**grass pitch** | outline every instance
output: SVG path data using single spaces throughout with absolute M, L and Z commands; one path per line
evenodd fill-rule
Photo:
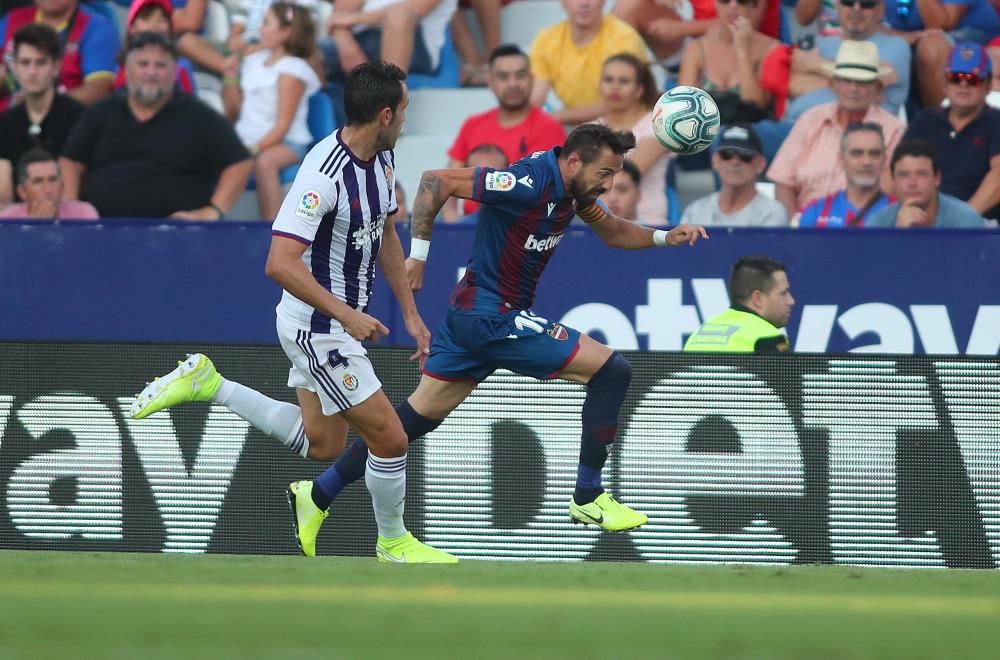
M 0 556 L 0 658 L 443 658 L 524 660 L 530 658 L 796 659 L 958 659 L 1000 657 L 1000 572 L 925 570 L 918 571 L 814 567 L 719 567 L 597 563 L 576 564 L 464 562 L 457 566 L 383 566 L 370 559 L 233 556 L 177 556 L 1 551 Z

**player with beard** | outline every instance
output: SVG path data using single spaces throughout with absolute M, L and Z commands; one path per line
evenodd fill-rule
M 624 531 L 644 524 L 648 517 L 621 504 L 602 488 L 601 473 L 617 431 L 619 414 L 631 377 L 631 366 L 620 354 L 575 330 L 531 312 L 537 284 L 548 260 L 577 214 L 610 246 L 631 249 L 692 244 L 708 234 L 699 225 L 681 225 L 669 231 L 650 229 L 611 214 L 596 198 L 606 191 L 623 166 L 624 154 L 636 146 L 633 134 L 594 124 L 583 124 L 570 133 L 564 146 L 533 154 L 502 171 L 482 167 L 425 171 L 413 204 L 411 250 L 406 265 L 411 288 L 420 290 L 435 217 L 450 195 L 481 202 L 473 251 L 465 275 L 453 292 L 449 312 L 436 333 L 418 388 L 396 409 L 410 443 L 432 431 L 494 370 L 502 368 L 539 379 L 557 378 L 586 385 L 587 391 L 582 413 L 582 444 L 575 492 L 568 509 L 572 520 L 612 531 Z M 329 469 L 315 480 L 312 491 L 318 506 L 323 510 L 345 485 L 364 475 L 366 446 L 357 442 Z M 317 494 L 324 493 L 328 499 L 320 502 Z

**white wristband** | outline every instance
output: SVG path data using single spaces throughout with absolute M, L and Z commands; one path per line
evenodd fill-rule
M 666 239 L 668 232 L 664 230 L 654 230 L 652 237 L 654 245 L 662 247 L 667 245 Z
M 428 257 L 430 245 L 430 241 L 417 238 L 411 238 L 410 258 L 422 261 L 426 261 Z

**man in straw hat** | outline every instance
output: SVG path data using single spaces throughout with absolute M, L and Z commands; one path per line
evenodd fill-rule
M 882 126 L 887 151 L 891 153 L 900 140 L 904 127 L 900 121 L 877 105 L 883 89 L 879 78 L 886 73 L 885 67 L 880 65 L 877 47 L 872 42 L 847 40 L 840 45 L 835 62 L 827 64 L 836 101 L 815 107 L 804 113 L 796 122 L 769 169 L 768 177 L 777 184 L 776 197 L 792 216 L 810 200 L 832 194 L 846 187 L 845 173 L 838 159 L 841 138 L 846 126 L 855 123 L 876 123 Z

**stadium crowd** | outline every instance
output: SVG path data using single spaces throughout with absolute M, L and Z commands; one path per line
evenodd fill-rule
M 512 0 L 168 0 L 0 0 L 0 218 L 92 219 L 96 217 L 171 218 L 197 220 L 250 219 L 232 210 L 249 194 L 257 217 L 270 221 L 307 148 L 343 121 L 342 86 L 346 72 L 362 61 L 380 57 L 409 71 L 415 105 L 439 95 L 451 108 L 432 129 L 449 144 L 438 153 L 421 153 L 413 167 L 484 165 L 499 167 L 562 143 L 568 128 L 591 120 L 635 132 L 637 144 L 604 200 L 617 214 L 652 226 L 689 222 L 707 225 L 834 227 L 995 227 L 1000 216 L 1000 110 L 1000 15 L 993 0 L 804 0 L 783 7 L 780 0 Z M 650 115 L 660 92 L 676 84 L 701 86 L 716 99 L 724 126 L 710 153 L 679 157 L 662 147 L 652 133 Z M 445 222 L 475 222 L 474 203 L 447 205 L 441 213 Z M 710 174 L 705 196 L 695 199 L 685 187 L 691 172 Z

